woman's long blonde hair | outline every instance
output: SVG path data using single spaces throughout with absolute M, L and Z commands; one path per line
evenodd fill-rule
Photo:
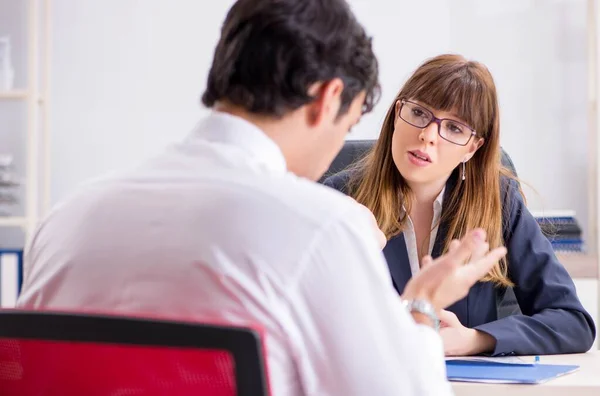
M 466 164 L 466 180 L 458 177 L 458 167 L 454 172 L 457 182 L 452 191 L 445 191 L 443 216 L 440 222 L 449 225 L 443 251 L 446 252 L 452 239 L 459 239 L 468 231 L 474 228 L 486 229 L 490 249 L 503 245 L 503 219 L 500 186 L 500 176 L 505 175 L 512 178 L 512 172 L 501 166 L 501 154 L 499 138 L 499 109 L 496 90 L 492 76 L 486 67 L 478 62 L 470 61 L 458 55 L 441 55 L 425 61 L 406 82 L 389 108 L 375 147 L 354 167 L 349 186 L 350 194 L 373 212 L 381 229 L 388 239 L 400 233 L 404 230 L 411 207 L 411 191 L 396 167 L 392 157 L 392 138 L 396 113 L 395 108 L 397 100 L 406 99 L 418 100 L 439 111 L 452 111 L 476 130 L 478 137 L 485 139 L 483 144 Z M 513 286 L 507 275 L 507 263 L 503 258 L 483 280 L 504 286 Z

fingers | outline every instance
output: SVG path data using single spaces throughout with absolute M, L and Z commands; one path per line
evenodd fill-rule
M 421 268 L 425 268 L 430 265 L 433 261 L 432 257 L 429 255 L 425 256 L 424 256 L 421 261 Z
M 461 265 L 467 261 L 472 256 L 474 252 L 481 249 L 481 245 L 486 243 L 485 241 L 486 235 L 485 231 L 481 229 L 475 229 L 462 238 L 458 245 L 450 252 L 446 255 L 446 259 L 454 265 Z
M 470 262 L 468 265 L 462 267 L 463 275 L 466 282 L 471 285 L 475 283 L 486 275 L 493 267 L 497 262 L 505 256 L 507 251 L 505 247 L 501 247 L 494 249 L 478 260 Z
M 441 310 L 438 314 L 438 316 L 443 325 L 446 325 L 443 327 L 455 327 L 460 324 L 460 322 L 457 317 L 453 312 L 445 310 Z
M 488 253 L 489 249 L 489 243 L 485 242 L 481 244 L 477 246 L 476 246 L 470 259 L 468 261 L 473 262 L 477 261 L 482 258 Z
M 460 246 L 460 241 L 455 239 L 451 241 L 448 248 L 448 252 L 452 252 L 453 251 L 459 246 Z

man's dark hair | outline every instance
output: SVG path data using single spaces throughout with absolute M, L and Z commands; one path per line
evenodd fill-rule
M 252 113 L 279 117 L 314 100 L 308 93 L 309 87 L 315 83 L 339 78 L 344 82 L 339 115 L 344 114 L 355 97 L 362 91 L 367 92 L 362 112 L 369 112 L 379 99 L 378 64 L 372 49 L 371 40 L 354 16 L 345 0 L 238 0 L 229 11 L 222 27 L 220 39 L 216 47 L 212 65 L 208 76 L 207 87 L 202 97 L 203 104 L 210 108 L 218 101 L 226 101 L 242 107 Z

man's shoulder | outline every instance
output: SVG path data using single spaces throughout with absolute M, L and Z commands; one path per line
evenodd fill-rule
M 353 222 L 360 212 L 358 205 L 344 194 L 329 187 L 297 176 L 289 172 L 282 175 L 223 172 L 217 178 L 210 174 L 175 180 L 149 178 L 128 172 L 118 172 L 101 177 L 83 184 L 57 204 L 44 220 L 45 224 L 58 216 L 62 219 L 77 217 L 84 213 L 106 211 L 112 216 L 126 210 L 132 216 L 148 207 L 171 208 L 172 213 L 186 213 L 191 216 L 207 219 L 218 218 L 230 225 L 249 232 L 253 229 L 279 229 L 286 232 L 292 232 L 296 240 L 310 240 L 315 234 L 333 223 Z M 133 205 L 132 202 L 145 203 L 145 205 Z M 183 206 L 179 202 L 188 202 Z
M 318 224 L 338 218 L 342 218 L 356 206 L 347 196 L 329 187 L 288 173 L 285 177 L 274 180 L 262 180 L 252 186 L 256 192 L 252 203 L 269 210 L 277 209 L 292 212 L 298 220 Z

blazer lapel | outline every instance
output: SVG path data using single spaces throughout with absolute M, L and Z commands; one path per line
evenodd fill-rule
M 389 240 L 383 250 L 394 285 L 399 294 L 402 294 L 407 282 L 409 281 L 412 275 L 410 267 L 408 254 L 403 233 L 399 235 Z
M 399 294 L 402 294 L 406 285 L 412 276 L 406 244 L 403 233 L 389 240 L 383 250 L 394 285 Z M 440 223 L 432 251 L 432 256 L 434 259 L 438 257 L 442 254 L 449 227 L 446 221 Z M 447 308 L 449 310 L 455 313 L 463 325 L 468 326 L 469 319 L 468 308 L 468 303 L 469 295 Z M 449 198 L 449 194 L 453 191 L 458 179 L 459 171 L 455 170 L 448 180 L 445 191 L 444 202 L 448 202 Z M 443 219 L 447 205 L 443 205 L 442 212 Z
M 448 235 L 449 226 L 448 222 L 442 221 L 441 220 L 432 252 L 432 256 L 434 259 L 442 255 L 444 247 L 444 243 Z M 468 326 L 469 318 L 468 306 L 469 294 L 466 297 L 447 308 L 446 309 L 456 314 L 464 326 Z M 449 195 L 454 189 L 456 185 L 458 177 L 458 171 L 454 171 L 447 182 L 444 197 L 444 203 L 447 203 L 449 199 Z M 443 204 L 441 218 L 444 219 L 447 208 L 447 205 Z

